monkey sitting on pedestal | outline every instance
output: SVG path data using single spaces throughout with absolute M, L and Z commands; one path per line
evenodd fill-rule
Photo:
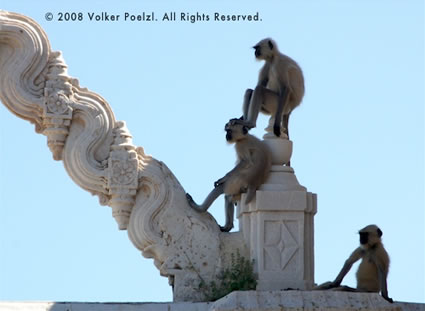
M 392 303 L 392 299 L 388 297 L 387 284 L 387 275 L 388 275 L 390 259 L 381 241 L 381 237 L 384 233 L 375 225 L 369 225 L 359 231 L 360 237 L 360 247 L 354 250 L 345 263 L 339 274 L 333 282 L 327 282 L 315 288 L 317 290 L 333 289 L 334 290 L 360 292 L 381 292 L 383 298 Z M 357 288 L 353 288 L 346 286 L 340 286 L 341 282 L 352 266 L 358 259 L 362 259 L 356 274 L 357 282 Z
M 237 122 L 239 119 L 232 119 L 225 125 L 226 139 L 229 143 L 235 143 L 235 147 L 238 160 L 237 165 L 223 177 L 218 180 L 214 183 L 214 188 L 201 205 L 195 203 L 190 194 L 186 194 L 188 202 L 192 208 L 199 212 L 206 212 L 217 197 L 224 193 L 225 195 L 225 208 L 226 222 L 224 227 L 220 226 L 221 231 L 228 232 L 233 228 L 234 212 L 234 204 L 241 199 L 241 193 L 247 193 L 245 204 L 249 204 L 254 197 L 259 186 L 265 182 L 268 177 L 271 167 L 271 153 L 267 145 L 254 136 L 249 134 L 247 127 Z
M 260 71 L 257 85 L 255 90 L 249 89 L 245 92 L 243 110 L 243 118 L 240 122 L 250 128 L 255 127 L 258 115 L 260 111 L 266 114 L 274 117 L 274 124 L 273 131 L 275 135 L 279 137 L 281 132 L 281 124 L 283 120 L 284 133 L 289 137 L 288 125 L 291 112 L 295 108 L 300 104 L 304 95 L 304 79 L 302 71 L 298 64 L 292 59 L 279 51 L 276 43 L 271 39 L 263 39 L 254 46 L 256 59 L 266 61 Z

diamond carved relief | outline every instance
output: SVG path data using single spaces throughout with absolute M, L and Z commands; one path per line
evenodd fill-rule
M 264 270 L 283 271 L 294 256 L 299 248 L 298 243 L 286 225 L 284 221 L 265 221 L 264 226 L 265 233 L 264 238 Z

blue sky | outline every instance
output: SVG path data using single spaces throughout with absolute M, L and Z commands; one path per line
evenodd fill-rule
M 374 222 L 384 231 L 383 241 L 392 261 L 388 281 L 389 296 L 400 301 L 425 302 L 424 127 L 424 1 L 375 0 L 371 1 L 203 1 L 124 1 L 113 3 L 101 1 L 75 1 L 64 3 L 57 1 L 22 1 L 2 0 L 1 8 L 30 16 L 40 24 L 47 33 L 53 50 L 62 50 L 70 75 L 79 79 L 81 85 L 99 94 L 109 102 L 118 120 L 125 120 L 135 143 L 157 159 L 166 163 L 186 190 L 199 202 L 210 192 L 213 182 L 233 167 L 235 160 L 234 149 L 225 142 L 223 126 L 230 118 L 240 116 L 244 90 L 255 86 L 261 63 L 255 60 L 251 46 L 265 37 L 275 38 L 282 52 L 294 58 L 304 70 L 306 93 L 302 104 L 291 115 L 290 131 L 294 146 L 292 165 L 300 183 L 318 195 L 318 212 L 315 218 L 315 282 L 320 283 L 334 278 L 345 260 L 358 243 L 357 230 Z M 171 301 L 172 295 L 167 279 L 160 276 L 151 259 L 145 259 L 129 240 L 126 231 L 119 231 L 108 207 L 100 206 L 97 199 L 75 185 L 67 175 L 61 162 L 53 161 L 44 136 L 36 134 L 32 125 L 12 115 L 4 106 L 0 106 L 0 300 L 99 301 Z M 169 12 L 213 15 L 215 11 L 224 14 L 260 14 L 260 22 L 128 22 L 97 22 L 88 20 L 88 12 L 115 14 L 153 12 L 159 17 Z M 83 12 L 84 21 L 61 22 L 57 20 L 59 13 Z M 223 202 L 220 198 L 210 210 L 220 224 L 224 222 Z M 261 137 L 268 118 L 261 115 L 253 134 Z M 344 280 L 344 284 L 355 286 L 355 266 Z M 46 12 L 54 13 L 54 21 L 45 21 Z

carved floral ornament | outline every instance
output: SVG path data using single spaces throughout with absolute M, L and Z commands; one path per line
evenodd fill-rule
M 72 105 L 73 101 L 71 99 L 73 95 L 71 80 L 67 73 L 67 67 L 60 52 L 52 52 L 49 58 L 49 61 L 47 65 L 47 73 L 44 75 L 45 81 L 44 95 L 45 99 L 45 108 L 44 115 L 51 117 L 59 117 L 71 119 L 72 115 Z
M 168 277 L 174 289 L 175 301 L 190 300 L 202 300 L 203 296 L 198 289 L 201 278 L 207 282 L 212 281 L 222 266 L 219 247 L 219 229 L 213 217 L 208 214 L 200 214 L 191 210 L 187 204 L 184 190 L 165 164 L 144 153 L 143 148 L 134 146 L 131 135 L 123 122 L 116 120 L 108 103 L 99 95 L 79 86 L 78 80 L 67 75 L 67 66 L 60 52 L 51 51 L 50 44 L 45 33 L 37 23 L 27 16 L 0 10 L 0 51 L 9 50 L 7 61 L 0 62 L 0 100 L 12 113 L 35 124 L 37 132 L 46 135 L 55 160 L 62 160 L 69 176 L 83 189 L 100 197 L 100 203 L 109 205 L 120 229 L 127 230 L 130 239 L 145 257 L 153 259 L 162 276 Z
M 313 245 L 301 247 L 305 232 L 312 242 L 313 231 L 309 229 L 304 230 L 307 223 L 312 223 L 316 205 L 310 192 L 307 196 L 306 189 L 298 184 L 292 169 L 283 167 L 279 157 L 274 160 L 270 181 L 259 190 L 254 205 L 242 206 L 240 216 L 241 232 L 222 234 L 215 220 L 209 213 L 198 213 L 188 206 L 185 191 L 173 174 L 164 163 L 146 154 L 142 147 L 133 146 L 132 137 L 123 121 L 117 121 L 109 104 L 99 95 L 80 86 L 78 80 L 67 75 L 67 66 L 60 52 L 51 51 L 50 44 L 45 33 L 35 21 L 23 15 L 0 10 L 0 59 L 3 51 L 7 51 L 7 58 L 0 63 L 0 100 L 15 115 L 35 124 L 37 132 L 47 136 L 48 144 L 55 160 L 62 160 L 69 177 L 83 189 L 99 197 L 101 204 L 109 205 L 120 229 L 127 230 L 129 238 L 142 255 L 153 260 L 161 275 L 169 278 L 170 284 L 173 288 L 174 301 L 202 301 L 206 295 L 198 289 L 201 283 L 210 284 L 229 265 L 231 253 L 239 249 L 241 255 L 247 258 L 256 259 L 259 282 L 269 290 L 288 285 L 279 281 L 270 282 L 270 278 L 289 273 L 288 281 L 295 278 L 294 284 L 307 287 L 314 282 L 311 260 L 304 264 L 299 258 L 313 258 Z M 284 237 L 282 232 L 289 225 L 285 216 L 290 214 L 297 227 L 292 228 L 293 240 Z M 265 216 L 274 221 L 278 211 L 282 226 L 264 226 Z M 265 258 L 263 248 L 269 254 L 278 253 L 279 266 Z M 293 203 L 289 214 L 280 213 L 282 204 L 286 200 Z M 264 239 L 265 234 L 261 229 L 269 227 L 276 231 L 270 240 Z M 280 150 L 282 141 L 273 141 L 271 145 Z M 291 181 L 283 187 L 280 180 Z M 294 266 L 303 267 L 299 269 L 283 269 Z M 312 216 L 305 217 L 310 207 Z
M 1 69 L 0 84 L 1 90 L 0 99 L 13 113 L 36 124 L 36 130 L 46 136 L 48 144 L 55 160 L 63 160 L 65 167 L 73 180 L 84 189 L 99 196 L 102 202 L 112 206 L 117 212 L 121 208 L 116 199 L 111 202 L 115 195 L 125 196 L 125 209 L 128 210 L 128 201 L 133 205 L 138 184 L 138 157 L 124 122 L 116 122 L 111 108 L 100 96 L 79 86 L 78 80 L 68 75 L 67 66 L 61 52 L 51 50 L 47 36 L 37 23 L 26 16 L 0 10 L 0 44 L 8 46 L 12 53 Z M 81 120 L 80 125 L 73 135 L 71 125 L 76 120 Z M 120 228 L 127 228 L 128 218 L 119 224 Z M 126 194 L 121 190 L 126 188 Z
M 45 115 L 54 116 L 63 115 L 67 117 L 70 117 L 72 112 L 71 104 L 72 102 L 64 93 L 63 91 L 53 93 L 46 98 L 46 106 Z
M 136 165 L 130 165 L 129 163 L 117 161 L 112 161 L 112 184 L 125 185 L 129 185 L 133 181 L 135 180 L 137 176 L 137 163 L 135 163 Z

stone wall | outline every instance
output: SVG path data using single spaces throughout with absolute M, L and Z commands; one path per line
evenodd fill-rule
M 236 311 L 349 311 L 425 311 L 425 304 L 413 303 L 397 302 L 390 304 L 377 294 L 365 293 L 355 293 L 324 291 L 248 291 L 246 292 L 234 292 L 227 296 L 215 302 L 209 303 L 82 303 L 60 302 L 56 303 L 52 302 L 0 302 L 0 311 L 120 311 Z

